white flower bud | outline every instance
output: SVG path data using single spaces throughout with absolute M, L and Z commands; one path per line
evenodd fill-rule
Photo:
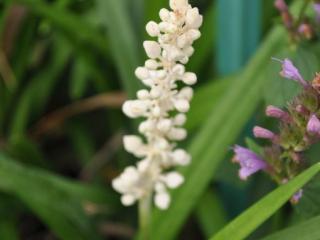
M 186 55 L 188 57 L 192 56 L 194 52 L 194 48 L 191 46 L 186 47 L 188 48 L 183 49 L 183 51 Z
M 159 138 L 161 139 L 158 139 L 155 143 L 156 148 L 162 150 L 166 150 L 169 146 L 169 144 L 167 140 L 163 138 Z
M 174 124 L 178 126 L 180 126 L 184 125 L 187 119 L 185 114 L 179 113 L 181 114 L 176 115 L 174 119 Z
M 185 73 L 185 69 L 184 65 L 180 64 L 176 64 L 172 69 L 172 72 L 177 75 L 180 76 L 181 76 Z
M 194 41 L 200 38 L 201 36 L 201 34 L 199 30 L 195 29 L 190 29 L 187 33 L 188 38 L 192 41 Z
M 162 8 L 159 13 L 160 19 L 165 22 L 167 22 L 170 18 L 170 13 L 168 9 Z
M 149 70 L 144 67 L 138 67 L 135 72 L 135 74 L 137 77 L 138 78 L 142 80 L 147 79 L 149 76 Z
M 158 130 L 160 130 L 162 132 L 168 132 L 170 129 L 172 125 L 172 121 L 169 119 L 164 119 L 160 121 L 157 125 Z
M 137 93 L 137 95 L 138 99 L 143 100 L 145 100 L 149 98 L 149 92 L 147 90 L 143 89 L 144 90 L 139 90 Z
M 190 87 L 185 87 L 181 89 L 179 93 L 179 97 L 182 98 L 183 98 L 189 101 L 192 99 L 193 95 L 193 89 Z
M 161 110 L 159 106 L 157 106 L 152 109 L 152 113 L 155 117 L 159 117 L 161 114 Z
M 177 44 L 179 48 L 183 48 L 187 46 L 190 42 L 188 36 L 186 34 L 182 34 L 182 35 L 178 37 L 177 42 Z
M 124 206 L 130 206 L 134 204 L 136 200 L 136 199 L 133 195 L 129 194 L 126 194 L 121 197 L 121 201 Z
M 188 73 L 185 73 L 182 79 L 184 83 L 188 85 L 192 85 L 196 83 L 197 82 L 197 78 L 196 74 L 195 74 L 191 72 L 186 72 Z
M 141 122 L 139 126 L 139 132 L 144 133 L 148 131 L 151 131 L 154 127 L 154 123 L 152 121 L 148 120 L 147 121 Z
M 155 196 L 155 200 L 154 198 L 155 204 L 158 208 L 159 208 L 163 210 L 168 209 L 170 202 L 170 197 L 168 193 L 166 192 L 162 192 L 160 193 L 156 193 Z
M 158 43 L 154 41 L 144 41 L 143 45 L 148 56 L 149 57 L 152 59 L 154 59 L 160 57 L 161 52 L 161 48 L 159 44 L 160 43 Z
M 180 10 L 186 8 L 188 5 L 188 0 L 170 0 L 170 8 L 173 10 Z
M 166 77 L 167 76 L 167 72 L 164 70 L 158 70 L 156 74 L 156 77 L 162 79 Z
M 164 180 L 166 184 L 168 187 L 173 189 L 179 187 L 184 181 L 184 177 L 180 174 L 177 172 L 171 172 L 169 173 L 164 176 Z
M 185 150 L 181 149 L 178 149 L 174 151 L 172 155 L 174 162 L 179 165 L 184 166 L 188 165 L 189 164 L 191 160 L 191 156 L 188 154 L 187 153 Z
M 157 87 L 153 88 L 150 92 L 150 96 L 154 99 L 159 98 L 161 95 L 161 90 Z
M 147 67 L 147 68 L 152 70 L 156 70 L 159 66 L 158 62 L 152 59 L 150 59 L 145 62 L 145 67 Z
M 126 135 L 128 136 L 124 136 L 123 141 L 124 147 L 126 150 L 127 151 L 131 153 L 137 153 L 138 149 L 139 151 L 143 145 L 144 145 L 140 137 L 133 135 Z
M 159 27 L 162 32 L 169 33 L 173 33 L 177 31 L 177 26 L 173 24 L 166 22 L 161 22 L 159 25 Z
M 135 118 L 143 116 L 146 112 L 148 107 L 145 101 L 139 100 L 129 100 L 124 103 L 122 107 L 123 112 L 128 116 L 132 118 Z
M 169 139 L 170 138 L 172 140 L 180 141 L 185 139 L 187 136 L 187 131 L 185 129 L 181 128 L 172 128 L 167 135 Z
M 187 64 L 189 60 L 190 59 L 186 56 L 184 57 L 180 59 L 179 58 L 180 63 L 185 64 Z
M 190 105 L 188 101 L 184 99 L 179 99 L 175 101 L 174 100 L 174 105 L 175 107 L 178 111 L 183 113 L 188 112 L 188 111 L 190 107 Z
M 202 25 L 203 19 L 199 12 L 198 8 L 193 8 L 189 10 L 188 9 L 186 16 L 186 23 L 190 28 L 197 29 Z
M 146 30 L 147 32 L 151 37 L 155 37 L 159 35 L 160 34 L 160 30 L 158 24 L 156 22 L 152 21 L 151 21 L 146 25 Z

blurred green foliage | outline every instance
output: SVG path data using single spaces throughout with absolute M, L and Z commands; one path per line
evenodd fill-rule
M 158 20 L 158 9 L 168 6 L 168 0 L 51 0 L 7 0 L 0 3 L 0 189 L 0 240 L 25 239 L 48 239 L 53 236 L 59 239 L 132 239 L 137 232 L 136 210 L 120 206 L 119 197 L 110 187 L 111 180 L 120 172 L 123 167 L 134 161 L 133 157 L 124 152 L 121 145 L 121 136 L 126 132 L 134 132 L 134 124 L 121 114 L 121 105 L 127 97 L 132 98 L 141 85 L 134 75 L 135 68 L 143 63 L 142 39 L 148 38 L 144 31 L 144 24 L 151 19 Z M 236 168 L 229 163 L 229 148 L 246 129 L 248 122 L 257 121 L 259 114 L 256 110 L 264 102 L 282 104 L 292 95 L 292 82 L 282 82 L 275 76 L 279 71 L 279 66 L 270 61 L 271 56 L 281 57 L 289 56 L 296 60 L 303 73 L 315 72 L 319 67 L 319 50 L 316 44 L 306 44 L 297 48 L 290 48 L 285 30 L 276 23 L 278 19 L 270 1 L 264 1 L 261 19 L 262 40 L 258 50 L 242 70 L 230 76 L 217 77 L 215 51 L 217 32 L 215 26 L 222 27 L 217 21 L 217 2 L 211 0 L 191 1 L 203 14 L 205 19 L 201 38 L 195 45 L 196 51 L 187 68 L 197 73 L 200 80 L 196 90 L 186 126 L 190 133 L 188 141 L 184 143 L 193 157 L 192 165 L 180 171 L 187 177 L 183 187 L 173 192 L 173 205 L 165 212 L 155 211 L 153 222 L 153 239 L 201 239 L 208 238 L 222 228 L 234 213 L 229 210 L 226 203 L 235 199 L 227 199 L 221 195 L 223 183 L 231 183 L 240 193 L 247 196 L 247 206 L 270 189 L 261 184 L 252 188 L 252 182 L 235 184 Z M 261 227 L 267 230 L 252 237 L 260 237 L 270 230 L 274 219 Z M 293 209 L 287 208 L 280 210 L 290 217 Z M 288 226 L 287 222 L 279 221 L 277 229 Z M 315 225 L 320 219 L 314 218 L 310 222 Z M 292 235 L 292 227 L 284 232 Z

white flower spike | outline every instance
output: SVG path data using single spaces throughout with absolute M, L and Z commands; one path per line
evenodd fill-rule
M 170 0 L 171 11 L 167 9 L 161 9 L 159 14 L 162 21 L 158 23 L 151 21 L 146 25 L 146 31 L 152 37 L 157 37 L 157 41 L 144 41 L 143 46 L 147 55 L 150 59 L 146 61 L 144 66 L 136 68 L 135 75 L 149 88 L 137 91 L 137 100 L 127 100 L 122 107 L 123 111 L 129 118 L 137 118 L 142 117 L 147 118 L 139 125 L 139 132 L 145 136 L 145 142 L 142 138 L 133 135 L 124 137 L 124 146 L 126 150 L 142 160 L 137 163 L 136 167 L 127 167 L 121 175 L 113 180 L 112 184 L 115 190 L 122 194 L 121 202 L 126 206 L 132 205 L 137 201 L 153 193 L 155 205 L 161 209 L 168 209 L 171 200 L 167 189 L 179 187 L 184 181 L 183 176 L 171 169 L 176 166 L 184 166 L 189 164 L 192 158 L 184 149 L 175 149 L 176 142 L 185 139 L 187 135 L 186 130 L 181 127 L 186 121 L 186 113 L 190 107 L 190 101 L 193 95 L 193 90 L 189 87 L 177 88 L 177 82 L 180 81 L 189 86 L 194 85 L 197 81 L 197 77 L 194 73 L 186 71 L 184 66 L 188 61 L 194 51 L 192 43 L 199 38 L 201 34 L 199 30 L 203 20 L 197 8 L 192 8 L 187 0 Z

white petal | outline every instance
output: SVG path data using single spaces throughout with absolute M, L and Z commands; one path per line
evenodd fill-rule
M 158 36 L 160 32 L 159 27 L 157 23 L 153 21 L 150 21 L 146 26 L 146 30 L 148 34 L 152 37 L 154 37 Z
M 139 151 L 143 145 L 142 139 L 140 137 L 133 135 L 126 135 L 128 136 L 124 136 L 123 141 L 124 147 L 126 150 L 127 151 L 131 153 L 137 153 L 137 151 Z
M 143 45 L 148 56 L 149 57 L 152 59 L 154 59 L 160 57 L 161 52 L 161 48 L 159 44 L 160 43 L 158 43 L 154 41 L 144 41 Z
M 176 164 L 184 166 L 189 164 L 191 160 L 191 156 L 184 150 L 182 149 L 178 149 L 174 151 L 172 156 L 174 161 Z
M 170 0 L 170 8 L 173 10 L 182 10 L 188 6 L 188 0 Z
M 160 193 L 156 193 L 155 196 L 155 200 L 154 198 L 155 204 L 158 208 L 159 208 L 163 210 L 168 209 L 170 202 L 171 201 L 170 198 L 169 194 L 166 192 L 162 192 Z
M 188 112 L 188 111 L 190 107 L 190 105 L 188 101 L 184 99 L 179 99 L 175 101 L 174 100 L 174 105 L 175 107 L 178 111 L 183 113 Z
M 172 172 L 165 175 L 165 179 L 166 185 L 170 188 L 176 188 L 180 186 L 184 181 L 184 179 L 182 175 L 177 172 Z
M 184 80 L 182 81 L 188 85 L 192 85 L 196 83 L 197 82 L 197 78 L 196 74 L 191 72 L 186 72 L 188 73 L 185 73 L 182 80 Z
M 133 195 L 129 194 L 126 194 L 121 197 L 121 201 L 124 206 L 129 206 L 134 204 L 136 200 L 136 199 Z

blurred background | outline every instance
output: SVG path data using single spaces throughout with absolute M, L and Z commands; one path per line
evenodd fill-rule
M 168 0 L 6 0 L 0 2 L 0 217 L 0 240 L 31 239 L 132 239 L 137 230 L 136 207 L 127 208 L 120 206 L 120 196 L 110 188 L 111 181 L 126 166 L 133 163 L 135 159 L 124 151 L 122 145 L 122 134 L 135 132 L 134 123 L 122 114 L 121 106 L 125 99 L 134 97 L 141 85 L 134 75 L 135 68 L 143 64 L 146 58 L 141 44 L 147 37 L 144 27 L 148 20 L 159 20 L 158 13 L 161 8 L 168 7 Z M 189 138 L 182 146 L 191 149 L 197 169 L 192 166 L 183 172 L 192 179 L 177 193 L 177 203 L 166 213 L 156 212 L 156 221 L 163 223 L 157 231 L 155 239 L 169 239 L 174 236 L 178 239 L 204 239 L 222 227 L 228 221 L 274 187 L 264 176 L 257 176 L 254 181 L 242 183 L 237 179 L 237 166 L 231 165 L 229 147 L 238 139 L 251 134 L 250 127 L 261 118 L 263 110 L 254 112 L 265 100 L 280 103 L 285 102 L 276 94 L 284 89 L 275 84 L 275 89 L 261 90 L 267 79 L 276 77 L 280 66 L 272 64 L 272 73 L 267 73 L 272 52 L 281 57 L 288 53 L 288 38 L 281 26 L 281 19 L 273 6 L 273 1 L 251 0 L 195 0 L 190 3 L 198 7 L 204 16 L 201 39 L 195 44 L 195 53 L 187 67 L 189 71 L 196 72 L 199 80 L 186 127 L 189 132 Z M 253 235 L 253 239 L 281 226 L 281 213 Z M 166 220 L 178 216 L 170 236 L 161 233 L 171 222 Z M 312 51 L 300 50 L 298 59 L 312 59 Z M 309 70 L 319 67 L 315 62 L 312 66 L 308 61 Z M 179 201 L 190 202 L 190 205 L 180 205 Z M 201 158 L 211 146 L 202 163 Z M 224 127 L 224 132 L 215 131 Z

